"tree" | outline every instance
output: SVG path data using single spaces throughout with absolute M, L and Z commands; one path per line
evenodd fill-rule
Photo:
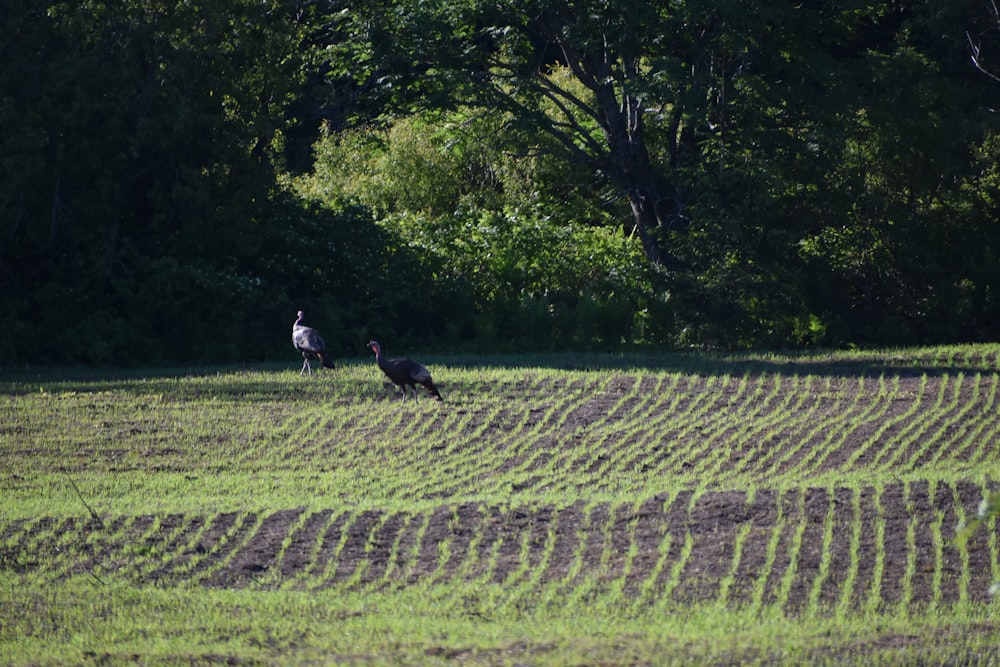
M 546 133 L 553 140 L 544 149 L 556 151 L 565 159 L 592 168 L 628 203 L 633 223 L 649 259 L 672 270 L 681 267 L 675 241 L 690 228 L 691 172 L 707 168 L 705 145 L 732 142 L 742 130 L 726 115 L 732 99 L 745 93 L 759 61 L 778 62 L 789 72 L 794 59 L 807 59 L 814 37 L 823 31 L 838 35 L 855 25 L 869 8 L 853 3 L 776 3 L 710 2 L 706 0 L 632 4 L 625 12 L 620 5 L 602 0 L 504 0 L 493 4 L 458 0 L 439 3 L 391 0 L 342 6 L 335 16 L 336 29 L 323 37 L 339 44 L 352 44 L 352 50 L 335 52 L 343 65 L 337 73 L 354 77 L 358 89 L 383 91 L 383 109 L 419 98 L 424 104 L 464 104 L 509 112 L 516 122 Z M 775 114 L 755 122 L 789 122 Z M 782 71 L 767 73 L 780 79 Z
M 811 275 L 823 277 L 809 282 L 811 308 L 825 320 L 838 322 L 839 335 L 830 342 L 864 342 L 876 344 L 906 344 L 978 339 L 988 337 L 997 320 L 996 219 L 994 195 L 989 191 L 996 169 L 989 161 L 997 117 L 984 109 L 991 83 L 971 66 L 960 44 L 981 0 L 957 0 L 951 3 L 914 6 L 896 5 L 872 30 L 849 73 L 855 82 L 848 115 L 836 128 L 844 139 L 833 154 L 836 158 L 821 175 L 827 207 L 814 209 L 814 227 L 804 228 L 799 252 Z
M 0 55 L 6 65 L 0 73 L 0 165 L 0 310 L 10 327 L 0 326 L 10 338 L 0 341 L 0 360 L 24 358 L 26 325 L 65 337 L 73 346 L 52 339 L 42 355 L 76 354 L 75 360 L 106 362 L 150 355 L 149 339 L 182 340 L 179 329 L 195 326 L 213 296 L 234 294 L 236 284 L 253 284 L 250 267 L 267 235 L 255 227 L 274 182 L 273 154 L 279 140 L 283 109 L 296 82 L 290 24 L 273 3 L 244 0 L 219 6 L 197 1 L 169 3 L 134 0 L 120 2 L 36 3 L 14 0 L 0 8 Z M 173 307 L 185 303 L 189 316 L 173 317 Z M 191 336 L 204 345 L 210 338 Z

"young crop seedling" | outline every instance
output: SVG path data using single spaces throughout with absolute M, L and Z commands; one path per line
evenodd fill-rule
M 451 400 L 443 411 L 428 403 L 386 403 L 369 364 L 347 360 L 321 382 L 306 383 L 288 367 L 75 374 L 40 370 L 28 380 L 0 377 L 0 602 L 16 611 L 0 634 L 0 651 L 11 664 L 80 664 L 129 656 L 148 663 L 207 661 L 306 663 L 328 661 L 514 663 L 672 662 L 821 664 L 863 654 L 875 665 L 900 660 L 948 664 L 981 655 L 985 663 L 999 658 L 989 585 L 1000 579 L 996 513 L 988 501 L 977 517 L 978 497 L 992 499 L 1000 476 L 999 345 L 937 349 L 776 354 L 672 353 L 435 360 Z M 973 532 L 962 543 L 953 528 L 964 521 Z

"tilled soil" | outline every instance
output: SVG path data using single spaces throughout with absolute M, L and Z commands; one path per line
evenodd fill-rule
M 54 582 L 70 576 L 115 577 L 155 586 L 201 585 L 209 588 L 390 591 L 420 584 L 495 587 L 529 605 L 536 599 L 556 600 L 611 592 L 632 608 L 717 602 L 734 606 L 778 607 L 790 613 L 986 601 L 998 568 L 996 520 L 980 527 L 962 549 L 954 543 L 957 525 L 973 516 L 994 484 L 920 481 L 817 487 L 810 479 L 852 479 L 870 468 L 878 479 L 919 479 L 922 471 L 957 464 L 969 471 L 995 456 L 997 374 L 978 375 L 978 369 L 916 369 L 887 376 L 818 366 L 804 376 L 740 375 L 619 374 L 584 388 L 577 377 L 514 382 L 491 403 L 426 409 L 391 396 L 361 419 L 344 420 L 283 404 L 273 417 L 276 439 L 296 444 L 294 456 L 280 446 L 266 465 L 323 471 L 340 455 L 369 447 L 355 471 L 367 475 L 372 461 L 387 459 L 413 477 L 391 476 L 389 496 L 406 495 L 419 510 L 353 509 L 350 497 L 263 513 L 239 512 L 60 518 L 37 517 L 0 523 L 0 570 L 31 574 Z M 162 438 L 125 464 L 119 432 L 142 410 L 119 410 L 123 396 L 65 396 L 65 401 L 92 402 L 94 415 L 66 457 L 80 467 L 133 465 L 155 474 L 178 464 L 171 439 L 183 436 L 167 417 L 137 426 Z M 245 466 L 268 454 L 263 438 L 232 429 L 254 447 L 221 439 L 198 455 Z M 12 438 L 5 460 L 64 465 L 63 458 L 45 459 L 44 438 Z M 644 484 L 623 503 L 603 502 L 633 470 Z M 552 487 L 561 474 L 566 505 L 532 502 Z M 491 499 L 511 492 L 505 505 L 457 501 L 482 486 Z M 389 428 L 398 434 L 392 451 L 370 434 Z M 798 489 L 772 489 L 769 480 L 779 477 L 802 481 Z M 248 420 L 241 398 L 225 417 Z M 7 485 L 30 485 L 28 478 L 15 473 L 4 478 Z
M 18 520 L 5 526 L 0 564 L 3 569 L 58 578 L 86 572 L 98 578 L 112 572 L 141 583 L 169 586 L 193 581 L 207 587 L 378 590 L 403 587 L 426 581 L 498 583 L 511 590 L 526 582 L 539 591 L 549 586 L 568 591 L 587 582 L 598 591 L 615 587 L 636 604 L 722 602 L 733 605 L 778 605 L 792 613 L 809 609 L 910 604 L 942 605 L 963 599 L 987 601 L 992 572 L 988 527 L 973 534 L 964 556 L 951 541 L 958 518 L 956 503 L 971 517 L 983 496 L 983 488 L 971 483 L 947 484 L 916 483 L 854 489 L 808 488 L 783 492 L 708 492 L 695 497 L 690 491 L 654 496 L 638 504 L 574 503 L 565 507 L 548 506 L 505 508 L 473 503 L 440 506 L 420 514 L 289 509 L 264 515 L 227 513 L 210 516 L 175 515 L 56 520 Z

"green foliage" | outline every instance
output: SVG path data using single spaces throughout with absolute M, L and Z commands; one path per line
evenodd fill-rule
M 171 7 L 137 1 L 112 6 L 96 3 L 43 5 L 23 2 L 0 13 L 5 41 L 0 112 L 6 130 L 0 140 L 5 172 L 0 187 L 0 265 L 3 269 L 3 310 L 16 320 L 31 321 L 35 336 L 21 336 L 0 350 L 0 361 L 113 363 L 170 358 L 234 358 L 246 330 L 226 330 L 220 314 L 260 297 L 255 274 L 246 267 L 267 241 L 264 220 L 274 172 L 267 158 L 278 141 L 280 114 L 295 74 L 280 55 L 288 34 L 267 3 L 238 2 L 221 9 L 183 1 Z M 192 336 L 173 337 L 180 330 L 190 331 Z M 199 326 L 192 321 L 208 314 Z
M 418 72 L 435 94 L 415 97 L 430 106 L 463 103 L 515 132 L 502 134 L 511 153 L 532 145 L 573 165 L 589 188 L 560 191 L 580 204 L 565 217 L 558 212 L 558 196 L 537 199 L 543 209 L 562 222 L 622 220 L 622 212 L 605 203 L 648 189 L 670 209 L 658 217 L 682 216 L 685 223 L 655 237 L 655 242 L 672 249 L 681 267 L 670 279 L 672 337 L 685 343 L 722 346 L 825 345 L 981 339 L 997 321 L 995 276 L 986 269 L 996 252 L 990 239 L 992 214 L 980 206 L 976 167 L 970 161 L 976 144 L 988 140 L 994 124 L 984 113 L 991 84 L 938 39 L 942 30 L 961 45 L 974 3 L 908 11 L 860 1 L 848 3 L 780 3 L 761 8 L 735 3 L 680 2 L 668 12 L 650 4 L 626 15 L 604 6 L 509 2 L 500 13 L 483 7 L 475 20 L 468 6 L 437 12 L 414 2 L 389 3 L 419 28 L 382 25 L 421 66 L 399 69 L 400 59 L 369 60 L 384 77 L 364 79 L 375 87 Z M 408 128 L 419 130 L 419 140 L 386 143 L 386 158 L 409 164 L 401 181 L 368 188 L 367 201 L 429 215 L 451 215 L 458 201 L 490 188 L 470 179 L 455 187 L 462 171 L 439 161 L 455 145 L 447 120 L 424 118 Z M 640 99 L 643 110 L 630 135 L 636 153 L 649 150 L 654 174 L 623 181 L 615 145 L 623 143 L 608 99 L 624 108 Z M 551 171 L 531 170 L 533 193 L 561 192 L 548 186 L 560 179 Z M 625 170 L 637 175 L 646 168 L 637 162 Z M 424 34 L 442 37 L 436 48 Z
M 7 287 L 0 298 L 9 325 L 0 339 L 0 363 L 78 363 L 112 365 L 158 362 L 218 362 L 282 357 L 290 348 L 287 333 L 297 308 L 307 310 L 336 353 L 359 353 L 372 328 L 401 340 L 427 340 L 440 330 L 447 310 L 458 307 L 449 294 L 420 277 L 421 265 L 360 208 L 327 211 L 287 198 L 274 182 L 281 147 L 283 115 L 298 76 L 292 26 L 271 3 L 243 2 L 219 8 L 186 2 L 170 8 L 132 1 L 114 9 L 95 3 L 4 10 L 4 32 L 17 38 L 7 42 L 0 116 L 9 130 L 0 139 L 6 177 L 0 185 L 0 276 Z
M 997 25 L 982 0 L 907 6 L 868 2 L 684 2 L 639 4 L 626 13 L 608 3 L 507 0 L 499 4 L 382 0 L 373 3 L 177 2 L 13 2 L 0 10 L 0 347 L 0 364 L 191 362 L 280 357 L 288 315 L 303 307 L 344 355 L 376 333 L 404 345 L 542 349 L 644 345 L 724 347 L 872 345 L 988 339 L 1000 326 L 998 116 L 991 112 L 997 83 L 968 63 L 967 42 L 981 45 L 980 63 L 989 66 Z
M 459 209 L 515 210 L 540 214 L 569 223 L 609 225 L 616 210 L 603 205 L 593 191 L 593 179 L 586 169 L 568 167 L 549 152 L 546 137 L 519 130 L 511 117 L 481 109 L 464 108 L 451 112 L 429 112 L 385 120 L 384 124 L 334 132 L 328 125 L 314 147 L 315 163 L 312 173 L 293 179 L 294 189 L 303 197 L 329 202 L 356 201 L 382 215 L 399 211 L 432 216 L 447 216 Z
M 339 200 L 356 201 L 379 212 L 380 226 L 406 242 L 407 248 L 421 258 L 422 272 L 436 283 L 465 296 L 473 309 L 456 309 L 449 313 L 447 342 L 484 350 L 496 347 L 509 350 L 605 348 L 669 340 L 668 319 L 661 316 L 667 307 L 654 288 L 659 276 L 645 258 L 636 239 L 607 224 L 610 216 L 592 197 L 561 201 L 559 195 L 576 186 L 556 179 L 550 160 L 543 156 L 514 158 L 503 151 L 512 144 L 496 140 L 495 124 L 479 110 L 453 114 L 431 114 L 398 119 L 381 132 L 357 130 L 329 135 L 316 144 L 316 172 L 293 181 L 295 192 L 336 207 Z
M 961 54 L 941 46 L 942 30 L 961 42 L 966 11 L 950 7 L 939 13 L 873 11 L 868 15 L 844 8 L 833 44 L 826 29 L 809 43 L 800 43 L 802 26 L 788 24 L 779 51 L 758 51 L 752 68 L 727 92 L 725 127 L 700 144 L 707 168 L 690 168 L 692 229 L 678 244 L 689 274 L 674 276 L 671 286 L 684 341 L 728 347 L 739 346 L 883 344 L 985 339 L 997 322 L 995 258 L 996 212 L 988 198 L 992 160 L 977 161 L 975 147 L 992 145 L 996 119 L 985 114 L 991 83 L 961 61 Z M 775 87 L 775 77 L 801 82 L 797 86 Z M 789 46 L 800 49 L 798 59 L 787 60 Z
M 981 269 L 995 253 L 994 226 L 982 206 L 981 194 L 965 184 L 981 180 L 970 151 L 983 135 L 970 121 L 980 111 L 975 108 L 955 113 L 964 104 L 979 105 L 958 84 L 970 85 L 966 76 L 959 79 L 912 46 L 903 46 L 889 53 L 869 55 L 865 62 L 870 69 L 873 96 L 864 108 L 859 108 L 849 124 L 840 162 L 827 179 L 838 194 L 833 200 L 841 218 L 830 217 L 811 234 L 802 238 L 800 256 L 809 267 L 830 277 L 830 283 L 813 287 L 845 329 L 849 328 L 862 339 L 880 343 L 974 339 L 982 336 L 999 313 L 983 301 L 993 289 Z M 901 119 L 898 108 L 922 110 Z
M 430 218 L 414 215 L 392 216 L 384 222 L 422 252 L 438 258 L 441 273 L 437 278 L 456 281 L 470 290 L 478 307 L 472 339 L 483 348 L 517 349 L 610 348 L 653 340 L 657 333 L 637 315 L 645 309 L 665 307 L 648 296 L 656 279 L 636 240 L 612 229 L 571 226 L 540 217 L 485 211 L 459 211 L 452 215 Z

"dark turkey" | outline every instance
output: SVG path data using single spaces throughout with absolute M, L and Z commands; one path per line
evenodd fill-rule
M 311 376 L 311 366 L 309 362 L 310 357 L 319 358 L 324 368 L 334 368 L 334 363 L 327 353 L 324 339 L 312 328 L 301 324 L 303 317 L 303 311 L 298 311 L 292 330 L 292 339 L 295 349 L 301 352 L 304 362 L 300 375 L 308 371 Z
M 418 396 L 415 385 L 419 384 L 425 387 L 427 391 L 439 401 L 443 400 L 428 371 L 423 365 L 406 358 L 386 359 L 382 357 L 380 344 L 373 340 L 368 345 L 375 353 L 378 366 L 391 381 L 402 389 L 404 402 L 408 393 L 407 388 L 412 389 L 415 400 Z

